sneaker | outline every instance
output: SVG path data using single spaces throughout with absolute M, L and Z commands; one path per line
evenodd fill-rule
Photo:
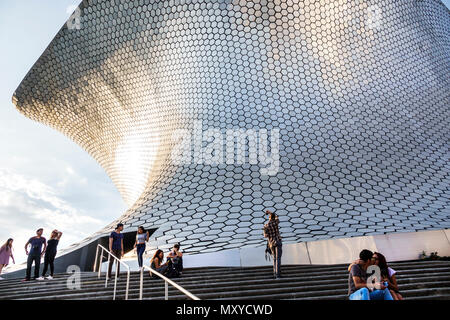
M 21 282 L 28 282 L 31 280 L 26 278 L 24 279 L 22 279 Z
M 48 280 L 53 280 L 53 277 L 49 275 L 49 276 L 45 278 Z
M 46 280 L 45 279 L 45 278 L 41 276 L 41 277 L 36 278 L 35 280 L 40 281 Z
M 0 277 L 0 280 L 4 280 L 4 278 Z

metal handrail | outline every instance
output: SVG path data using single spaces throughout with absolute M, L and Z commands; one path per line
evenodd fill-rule
M 142 300 L 143 296 L 143 275 L 144 269 L 146 269 L 155 274 L 159 277 L 165 281 L 165 300 L 168 300 L 168 283 L 169 283 L 177 289 L 193 300 L 200 300 L 199 298 L 188 291 L 170 279 L 153 269 L 147 266 L 143 266 L 141 270 L 140 281 L 140 300 Z
M 127 271 L 127 279 L 125 296 L 125 300 L 128 300 L 129 285 L 130 277 L 130 267 L 112 254 L 111 252 L 104 247 L 98 243 L 97 248 L 93 271 L 95 272 L 96 265 L 97 267 L 98 253 L 100 248 L 102 249 L 101 253 L 101 257 L 98 272 L 98 278 L 102 277 L 101 276 L 101 267 L 103 256 L 103 252 L 105 251 L 108 255 L 108 267 L 109 265 L 110 259 L 111 257 L 117 261 L 116 264 L 115 278 L 114 283 L 113 300 L 115 300 L 116 296 L 117 279 L 118 273 L 118 269 L 119 263 L 126 267 Z M 109 273 L 109 266 L 106 273 L 105 286 L 106 289 L 108 281 Z

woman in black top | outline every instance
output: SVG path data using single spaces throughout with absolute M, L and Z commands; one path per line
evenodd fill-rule
M 57 230 L 53 230 L 51 234 L 51 238 L 48 240 L 44 260 L 44 267 L 42 275 L 44 278 L 48 268 L 49 264 L 50 266 L 50 274 L 47 278 L 48 280 L 52 280 L 53 279 L 54 269 L 54 261 L 57 251 L 57 247 L 60 239 L 63 233 Z
M 162 263 L 164 256 L 164 254 L 162 250 L 158 249 L 151 260 L 151 268 L 160 273 L 164 275 L 165 275 L 168 269 L 168 262 Z M 150 276 L 152 276 L 152 274 L 150 271 Z

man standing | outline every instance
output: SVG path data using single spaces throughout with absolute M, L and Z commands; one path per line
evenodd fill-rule
M 41 281 L 45 279 L 39 276 L 40 263 L 42 255 L 45 253 L 47 245 L 46 240 L 42 235 L 44 230 L 41 228 L 36 231 L 36 236 L 29 239 L 25 245 L 25 249 L 27 256 L 28 254 L 27 263 L 26 278 L 22 281 L 30 281 L 31 273 L 31 268 L 34 261 L 35 266 L 34 275 L 34 279 Z M 29 253 L 28 251 L 28 245 L 32 245 Z M 42 245 L 44 245 L 43 251 L 42 249 Z
M 274 278 L 277 279 L 281 278 L 281 269 L 282 243 L 281 237 L 279 231 L 279 221 L 278 217 L 274 213 L 269 210 L 266 210 L 266 213 L 269 217 L 269 221 L 264 226 L 264 237 L 268 239 L 268 243 L 273 257 L 273 266 Z
M 115 229 L 115 231 L 111 232 L 109 239 L 109 250 L 114 256 L 120 260 L 121 258 L 124 254 L 123 239 L 123 235 L 121 232 L 123 229 L 123 224 L 119 223 Z M 111 257 L 110 258 L 108 270 L 108 279 L 111 279 L 111 273 L 113 264 L 115 259 Z M 119 278 L 120 274 L 120 263 L 116 261 L 117 265 L 117 275 Z
M 388 288 L 381 283 L 372 284 L 376 288 L 381 288 L 376 290 L 370 291 L 367 284 L 367 280 L 368 276 L 366 272 L 368 267 L 372 264 L 372 258 L 373 254 L 370 250 L 364 249 L 359 254 L 360 259 L 359 263 L 353 264 L 350 270 L 348 281 L 349 288 L 348 293 L 350 300 L 393 300 Z

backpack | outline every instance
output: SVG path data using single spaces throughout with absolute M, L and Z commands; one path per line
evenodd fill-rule
M 266 246 L 265 253 L 265 259 L 269 261 L 270 261 L 272 255 L 272 251 L 269 245 L 269 243 L 268 241 Z
M 175 267 L 173 262 L 172 259 L 168 259 L 168 266 L 166 270 L 165 275 L 169 278 L 179 277 L 180 275 L 178 271 Z

